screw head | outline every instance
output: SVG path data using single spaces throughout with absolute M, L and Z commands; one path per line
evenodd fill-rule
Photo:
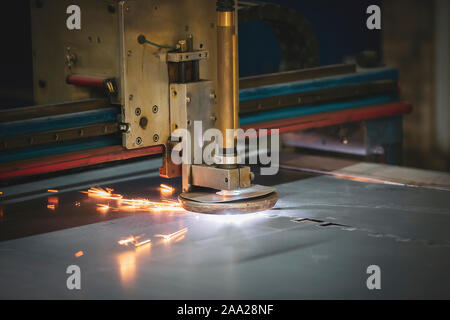
M 142 144 L 142 138 L 141 137 L 137 137 L 136 140 L 136 144 L 138 145 Z
M 158 111 L 158 106 L 156 105 L 155 104 L 152 108 L 152 112 L 155 113 L 159 112 Z
M 140 108 L 139 107 L 135 109 L 135 114 L 136 116 L 140 116 L 142 112 Z
M 159 139 L 159 135 L 158 134 L 154 134 L 153 139 L 154 142 L 157 142 Z

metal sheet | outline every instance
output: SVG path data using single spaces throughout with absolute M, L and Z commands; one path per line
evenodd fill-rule
M 0 298 L 92 298 L 259 299 L 328 298 L 335 299 L 358 298 L 378 299 L 383 298 L 450 298 L 450 279 L 447 275 L 450 267 L 450 199 L 448 191 L 365 183 L 320 176 L 276 185 L 279 201 L 274 209 L 256 214 L 234 216 L 222 215 L 216 216 L 188 213 L 128 213 L 128 217 L 12 240 L 0 242 Z M 55 211 L 46 212 L 44 198 L 22 203 L 20 210 L 47 217 L 46 221 L 65 221 L 64 216 L 70 214 L 78 217 L 89 214 L 104 219 L 95 212 L 96 200 L 88 199 L 78 192 L 68 192 L 62 204 L 82 199 L 82 208 L 66 205 Z M 116 191 L 130 197 L 159 197 L 159 193 L 150 187 L 160 182 L 156 178 L 131 181 L 114 185 Z M 118 245 L 117 240 L 130 235 L 145 234 L 153 244 L 140 250 Z M 74 263 L 81 268 L 81 290 L 68 290 L 66 268 Z M 381 269 L 381 290 L 368 290 L 366 269 L 371 265 L 378 265 Z M 182 238 L 177 241 L 164 241 L 154 235 L 172 233 L 183 228 L 189 228 Z M 264 179 L 275 184 L 287 178 L 295 181 L 295 172 L 282 170 L 278 176 Z M 8 210 L 15 209 L 5 205 L 4 219 L 8 219 Z M 78 259 L 73 255 L 81 250 L 85 253 Z

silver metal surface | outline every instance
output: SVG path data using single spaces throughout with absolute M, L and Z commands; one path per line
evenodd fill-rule
M 216 69 L 215 30 L 209 26 L 214 19 L 215 5 L 210 0 L 166 1 L 140 1 L 123 1 L 119 3 L 119 9 L 121 36 L 121 63 L 122 87 L 123 122 L 130 123 L 131 128 L 130 132 L 124 133 L 123 145 L 130 149 L 153 145 L 164 144 L 168 141 L 171 132 L 169 112 L 169 83 L 167 63 L 167 55 L 168 49 L 161 49 L 151 45 L 138 43 L 137 39 L 142 33 L 152 41 L 164 45 L 175 46 L 178 41 L 185 38 L 187 32 L 194 34 L 195 42 L 194 47 L 197 48 L 201 45 L 208 50 L 208 62 L 200 61 L 200 78 L 211 80 L 214 84 L 216 80 Z M 139 126 L 140 117 L 147 117 L 148 125 L 145 129 Z M 139 107 L 143 113 L 137 118 L 134 111 Z M 158 113 L 153 112 L 153 106 L 158 106 Z M 142 138 L 140 145 L 135 142 L 137 138 Z
M 172 62 L 181 62 L 199 60 L 204 60 L 208 59 L 208 55 L 209 55 L 208 51 L 204 50 L 201 51 L 187 52 L 176 53 L 178 52 L 176 52 L 167 54 L 167 61 Z
M 211 188 L 221 190 L 232 190 L 250 187 L 251 181 L 250 168 L 246 166 L 228 169 L 204 165 L 192 165 L 191 172 L 191 185 Z
M 447 274 L 450 267 L 450 199 L 448 191 L 357 182 L 325 176 L 319 176 L 276 185 L 280 200 L 272 210 L 255 214 L 239 215 L 206 215 L 180 212 L 166 213 L 139 213 L 123 218 L 12 240 L 0 242 L 0 298 L 56 298 L 79 299 L 109 298 L 240 299 L 277 299 L 318 298 L 337 299 L 450 298 L 450 279 Z M 144 196 L 148 198 L 158 197 L 157 192 L 146 189 L 152 179 L 143 179 L 114 185 L 115 191 L 129 197 Z M 70 192 L 66 194 L 72 201 L 82 199 L 82 208 L 67 206 L 59 211 L 48 213 L 50 219 L 62 219 L 66 211 L 95 214 L 97 201 L 77 192 Z M 116 242 L 125 236 L 143 234 L 153 242 L 143 249 L 121 246 Z M 81 268 L 81 290 L 68 290 L 66 268 L 74 264 Z M 381 290 L 368 290 L 366 283 L 368 276 L 367 267 L 371 265 L 378 265 L 381 270 Z M 154 235 L 172 233 L 188 227 L 183 237 L 173 241 L 166 241 Z M 35 214 L 46 210 L 38 200 L 22 204 Z M 282 176 L 291 178 L 296 172 L 281 170 L 280 175 L 271 178 L 271 182 L 280 181 Z M 85 253 L 78 259 L 73 255 L 81 250 Z M 5 206 L 5 214 L 13 209 Z

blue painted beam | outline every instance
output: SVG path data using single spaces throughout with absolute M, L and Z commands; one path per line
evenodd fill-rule
M 369 71 L 359 72 L 351 74 L 342 75 L 310 80 L 305 80 L 274 85 L 263 86 L 255 88 L 243 89 L 239 91 L 239 97 L 240 101 L 250 100 L 277 96 L 281 95 L 297 93 L 315 90 L 365 83 L 383 80 L 389 80 L 398 81 L 398 70 L 395 68 L 380 68 Z
M 27 159 L 53 155 L 71 152 L 116 145 L 121 145 L 121 137 L 113 136 L 104 136 L 102 137 L 89 138 L 84 140 L 72 142 L 66 142 L 62 143 L 31 148 L 20 149 L 13 151 L 0 153 L 0 163 L 4 163 Z
M 346 109 L 371 105 L 386 103 L 398 100 L 396 95 L 389 95 L 387 96 L 372 97 L 358 100 L 338 102 L 319 105 L 308 105 L 288 107 L 284 108 L 240 117 L 240 124 L 245 125 L 253 123 L 263 122 L 281 119 L 303 116 Z
M 4 123 L 0 123 L 0 136 L 17 135 L 40 131 L 44 131 L 85 125 L 110 121 L 117 121 L 117 118 L 120 111 L 118 107 L 112 107 L 95 110 L 49 117 L 45 117 L 27 120 Z

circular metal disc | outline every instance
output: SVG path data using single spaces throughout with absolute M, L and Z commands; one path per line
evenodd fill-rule
M 254 198 L 263 196 L 275 192 L 275 188 L 271 187 L 264 186 L 258 185 L 253 185 L 247 188 L 242 188 L 231 191 L 225 191 L 225 190 L 217 192 L 210 189 L 206 191 L 196 191 L 184 193 L 181 195 L 184 199 L 198 202 L 209 203 L 216 203 L 229 202 Z
M 202 202 L 190 200 L 183 197 L 183 194 L 179 195 L 178 199 L 184 209 L 194 212 L 211 214 L 232 213 L 252 213 L 271 209 L 276 203 L 278 199 L 278 196 L 276 192 L 272 192 L 263 196 L 226 202 Z

